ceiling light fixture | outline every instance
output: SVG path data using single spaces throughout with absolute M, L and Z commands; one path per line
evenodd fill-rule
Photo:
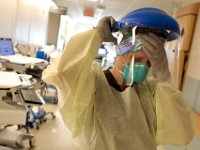
M 87 0 L 85 1 L 94 2 L 98 2 L 98 0 Z

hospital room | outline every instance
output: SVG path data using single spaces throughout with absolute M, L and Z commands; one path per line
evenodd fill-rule
M 0 150 L 137 150 L 200 150 L 200 70 L 198 66 L 200 66 L 200 0 L 64 0 L 0 0 Z

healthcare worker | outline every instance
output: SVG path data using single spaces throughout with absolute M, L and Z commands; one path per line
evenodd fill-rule
M 74 149 L 79 150 L 156 150 L 156 145 L 165 144 L 181 145 L 186 144 L 190 141 L 194 134 L 191 116 L 191 111 L 182 98 L 181 92 L 177 90 L 173 84 L 168 67 L 167 59 L 164 47 L 165 42 L 177 39 L 179 35 L 179 26 L 175 20 L 160 9 L 152 8 L 143 8 L 131 12 L 117 22 L 111 17 L 105 17 L 100 20 L 97 26 L 90 30 L 76 35 L 72 37 L 66 46 L 63 53 L 53 64 L 49 65 L 43 73 L 43 79 L 48 83 L 55 85 L 59 92 L 59 100 L 65 100 L 60 110 L 63 119 L 67 127 L 71 130 L 72 134 Z M 108 42 L 113 42 L 117 45 L 116 50 L 117 55 L 115 59 L 115 65 L 108 70 L 103 71 L 98 63 L 94 63 L 93 61 L 103 41 Z M 115 31 L 117 39 L 111 33 Z

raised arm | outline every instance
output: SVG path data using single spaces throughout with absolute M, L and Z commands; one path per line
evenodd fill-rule
M 143 49 L 148 56 L 153 72 L 154 76 L 156 80 L 154 98 L 154 104 L 156 113 L 157 123 L 157 127 L 156 136 L 157 144 L 162 144 L 183 145 L 189 143 L 193 136 L 194 132 L 191 110 L 184 100 L 181 92 L 177 90 L 173 83 L 168 66 L 168 62 L 164 47 L 164 40 L 153 34 L 149 33 L 150 34 L 143 35 Z
M 100 46 L 103 41 L 110 42 L 115 42 L 115 40 L 111 33 L 111 27 L 115 20 L 111 17 L 106 17 L 101 19 L 96 27 L 91 30 L 76 35 L 71 38 L 67 44 L 62 55 L 53 63 L 46 68 L 43 73 L 42 78 L 44 81 L 57 87 L 59 96 L 59 102 L 61 99 L 64 103 L 62 104 L 61 113 L 66 124 L 70 128 L 73 126 L 71 125 L 76 123 L 81 124 L 79 123 L 85 119 L 79 120 L 77 119 L 85 110 L 89 104 L 93 95 L 92 95 L 95 89 L 95 75 L 92 69 L 92 63 L 98 51 Z M 79 132 L 80 126 L 74 125 L 73 134 L 76 134 L 76 132 Z

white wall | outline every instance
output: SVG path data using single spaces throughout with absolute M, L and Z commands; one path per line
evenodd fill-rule
M 0 37 L 13 38 L 14 38 L 15 25 L 15 21 L 16 7 L 17 1 L 15 0 L 0 0 Z
M 200 0 L 181 0 L 181 6 L 182 6 L 191 5 L 189 4 L 200 2 Z
M 0 0 L 0 31 L 0 37 L 8 37 L 13 39 L 19 41 L 31 44 L 46 44 L 47 35 L 48 15 L 49 5 L 48 0 Z
M 50 44 L 57 45 L 57 41 L 59 28 L 60 20 L 60 14 L 52 13 L 50 11 L 49 16 L 48 31 L 47 44 Z
M 194 78 L 200 80 L 200 68 L 199 70 L 200 62 L 200 37 L 199 39 L 200 31 L 200 16 L 199 14 L 198 16 L 195 29 L 194 33 L 193 40 L 191 47 L 190 55 L 189 56 L 188 65 L 186 73 L 186 75 Z M 200 10 L 199 13 L 200 14 Z
M 200 63 L 200 37 L 199 39 L 200 31 L 200 15 L 199 15 L 198 15 L 196 24 L 194 32 L 193 39 L 191 47 L 190 52 L 188 63 L 186 71 L 186 76 L 192 77 L 193 78 L 197 80 L 200 80 L 200 71 L 199 67 Z M 199 2 L 200 4 L 200 0 L 182 0 L 181 3 L 181 7 L 183 7 L 194 3 L 198 3 Z M 200 10 L 199 13 L 200 14 Z

